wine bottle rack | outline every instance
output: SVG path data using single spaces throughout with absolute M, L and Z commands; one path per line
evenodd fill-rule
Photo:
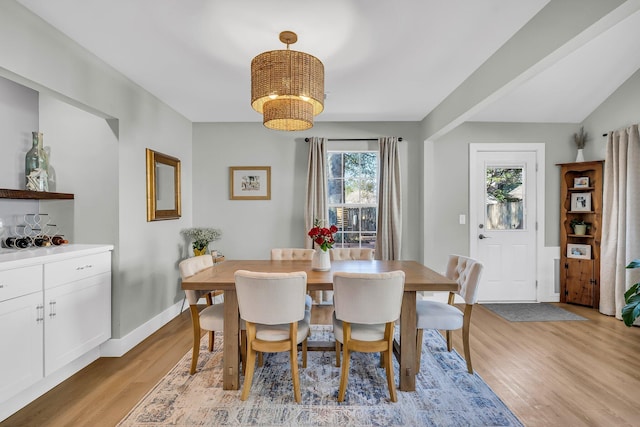
M 20 250 L 38 247 L 60 245 L 64 239 L 56 224 L 53 224 L 48 214 L 25 214 L 20 224 L 11 227 L 10 236 L 6 237 L 1 241 L 4 248 Z

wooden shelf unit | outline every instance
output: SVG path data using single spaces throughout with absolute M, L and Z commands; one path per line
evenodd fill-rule
M 561 169 L 560 178 L 560 302 L 575 304 L 596 308 L 599 306 L 600 288 L 600 250 L 602 225 L 603 185 L 603 160 L 586 162 L 557 164 Z M 591 209 L 587 211 L 571 210 L 572 197 L 573 193 L 589 193 L 591 197 Z M 569 256 L 568 244 L 589 245 L 591 253 L 589 259 Z M 586 235 L 576 235 L 570 224 L 573 219 L 582 220 L 589 224 Z M 574 178 L 589 177 L 589 183 L 587 187 L 574 187 Z
M 40 200 L 63 199 L 74 199 L 74 195 L 68 193 L 46 192 L 20 190 L 4 189 L 0 189 L 0 199 L 21 199 Z

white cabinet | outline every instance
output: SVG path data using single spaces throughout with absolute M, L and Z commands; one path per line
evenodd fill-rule
M 29 267 L 0 271 L 0 349 L 0 396 L 0 402 L 34 384 L 43 377 L 43 321 L 44 315 L 42 287 L 42 266 L 33 266 Z
M 111 246 L 99 245 L 69 245 L 64 247 L 0 253 L 0 421 L 96 359 L 100 354 L 95 350 L 111 336 Z
M 108 252 L 45 264 L 44 304 L 45 314 L 45 375 L 49 375 L 110 338 L 111 328 L 111 286 L 110 253 Z

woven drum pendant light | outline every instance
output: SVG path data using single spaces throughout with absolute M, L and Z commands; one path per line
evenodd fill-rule
M 324 89 L 324 67 L 321 61 L 315 57 L 303 52 L 289 50 L 289 45 L 297 42 L 297 35 L 290 31 L 282 31 L 280 35 L 280 40 L 287 45 L 287 49 L 264 52 L 252 59 L 251 66 L 251 102 L 252 108 L 263 115 L 263 123 L 265 127 L 277 130 L 294 131 L 305 130 L 313 127 L 313 117 L 323 111 Z

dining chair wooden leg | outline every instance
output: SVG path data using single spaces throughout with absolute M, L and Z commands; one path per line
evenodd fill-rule
M 387 377 L 387 380 L 390 398 L 392 402 L 397 402 L 397 397 L 394 379 L 394 374 L 392 358 L 388 355 L 385 359 L 385 369 Z
M 450 330 L 446 330 L 445 332 L 447 344 L 447 350 L 450 352 L 452 349 L 452 331 Z
M 255 337 L 255 327 L 252 331 L 247 331 L 248 340 L 247 349 L 247 364 L 243 388 L 241 396 L 241 400 L 243 401 L 247 399 L 250 392 L 252 380 L 255 368 L 256 351 L 252 347 L 252 342 Z M 249 326 L 246 327 L 249 329 Z
M 386 351 L 384 352 L 385 368 L 390 398 L 392 402 L 397 402 L 397 396 L 396 392 L 394 375 L 392 353 L 393 355 L 393 328 L 392 324 L 387 324 L 385 334 L 388 341 L 388 346 Z
M 240 335 L 240 351 L 242 366 L 242 374 L 244 375 L 246 374 L 247 358 L 247 337 L 246 330 L 241 330 Z
M 463 338 L 463 342 L 465 358 L 467 365 L 468 372 L 473 375 L 473 370 L 471 360 L 470 347 L 469 338 L 470 326 L 471 310 L 473 306 L 469 304 L 465 308 L 462 332 Z
M 339 390 L 338 399 L 336 399 L 340 402 L 344 401 L 344 399 L 348 382 L 348 378 L 350 361 L 350 354 L 348 348 L 344 345 L 343 352 L 344 352 L 343 357 L 341 374 Z
M 307 339 L 305 339 L 302 343 L 302 368 L 306 368 L 307 366 L 307 356 L 308 346 Z
M 290 339 L 291 343 L 290 356 L 292 379 L 294 391 L 294 397 L 296 402 L 299 403 L 301 402 L 301 394 L 299 376 L 298 368 L 297 349 L 296 339 L 297 335 L 297 325 L 293 322 L 290 327 Z
M 335 342 L 336 358 L 336 367 L 340 367 L 340 356 L 341 346 L 340 342 L 336 340 Z
M 190 305 L 190 310 L 192 318 L 193 334 L 193 339 L 192 360 L 190 370 L 190 374 L 193 375 L 196 371 L 199 354 L 200 341 L 201 337 L 200 335 L 201 331 L 199 323 L 199 313 L 197 307 L 194 305 Z
M 258 352 L 258 366 L 261 367 L 264 365 L 264 359 L 263 352 Z
M 209 331 L 208 336 L 209 340 L 208 347 L 209 352 L 212 352 L 214 347 L 215 335 L 214 331 Z
M 423 338 L 423 329 L 418 329 L 417 331 L 416 348 L 416 373 L 420 373 L 421 359 L 422 350 Z

